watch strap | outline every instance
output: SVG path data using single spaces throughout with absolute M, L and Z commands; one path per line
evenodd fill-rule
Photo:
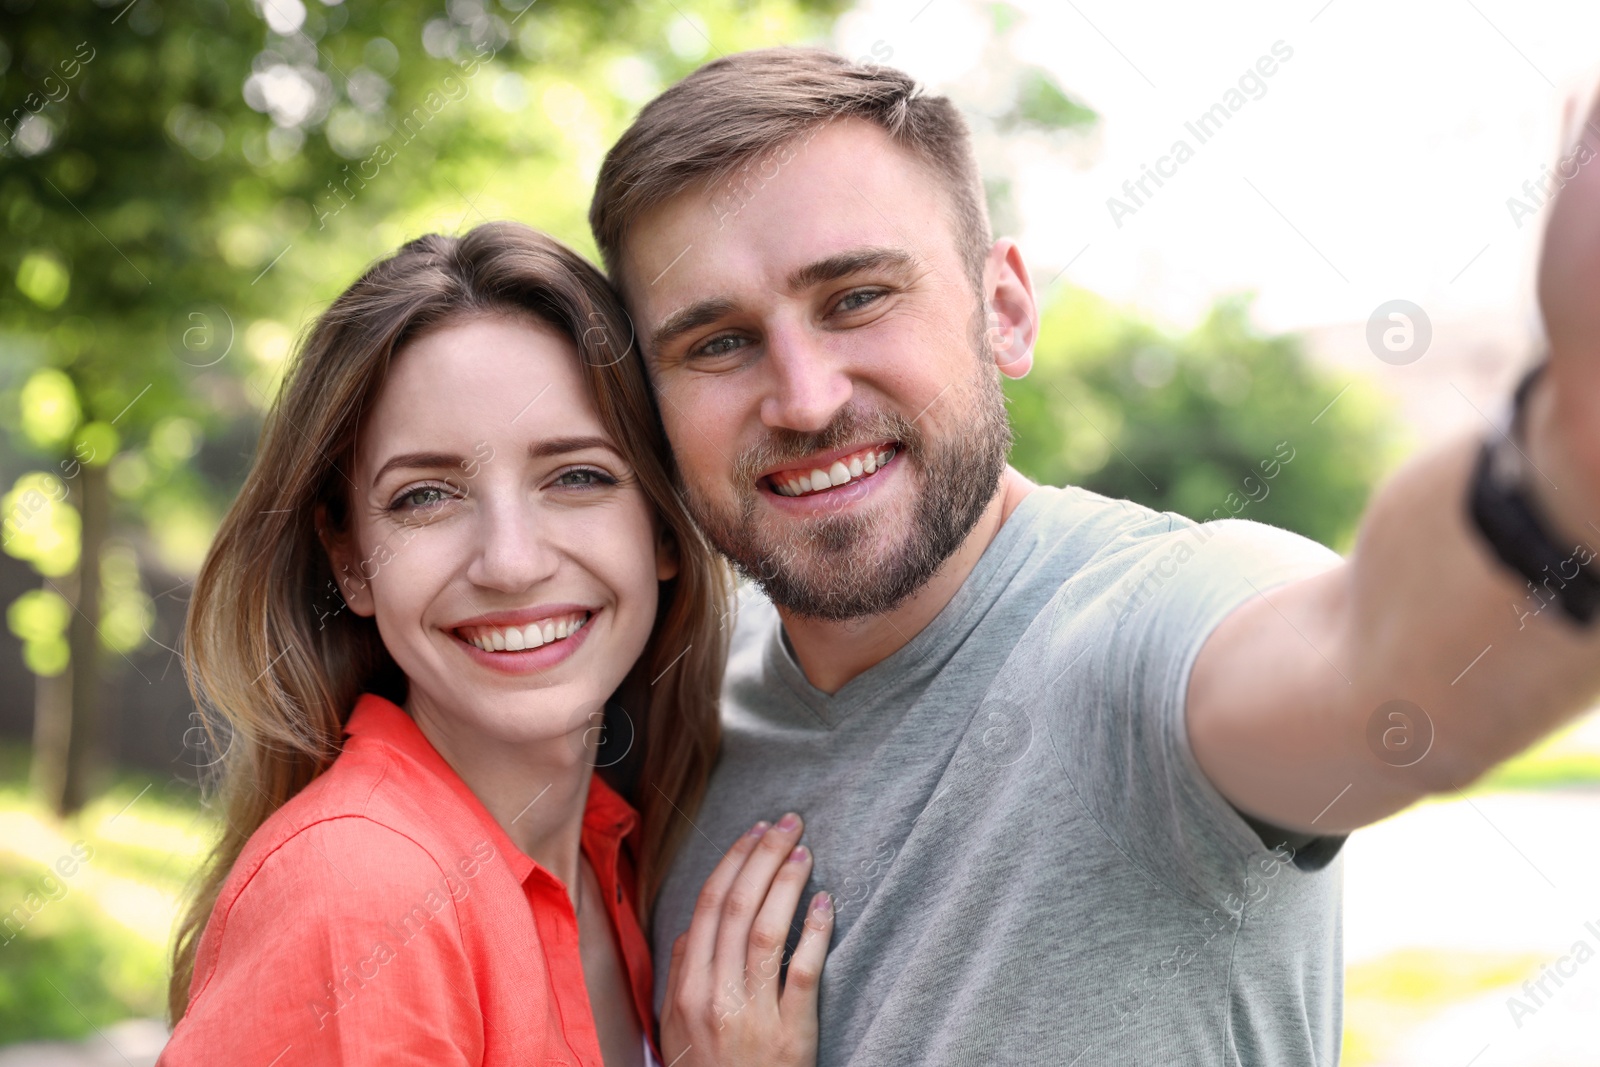
M 1600 614 L 1600 573 L 1594 565 L 1595 552 L 1580 544 L 1570 551 L 1563 549 L 1526 487 L 1527 461 L 1521 450 L 1527 397 L 1544 368 L 1543 362 L 1527 373 L 1515 391 L 1510 433 L 1489 438 L 1482 447 L 1471 478 L 1468 509 L 1473 523 L 1499 560 L 1526 578 L 1541 599 L 1554 600 L 1574 623 L 1590 626 Z

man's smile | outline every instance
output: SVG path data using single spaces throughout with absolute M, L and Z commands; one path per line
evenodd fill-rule
M 832 454 L 818 454 L 805 462 L 767 473 L 759 480 L 774 493 L 788 498 L 814 495 L 870 477 L 879 469 L 890 463 L 898 453 L 898 443 L 889 441 Z

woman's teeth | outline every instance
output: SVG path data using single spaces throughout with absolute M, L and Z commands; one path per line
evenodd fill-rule
M 881 449 L 868 449 L 843 457 L 832 463 L 828 469 L 814 469 L 809 472 L 786 472 L 781 476 L 772 476 L 770 480 L 773 490 L 780 495 L 795 497 L 822 491 L 839 486 L 871 474 L 889 462 L 897 454 L 893 446 Z
M 474 627 L 457 630 L 462 639 L 482 650 L 492 652 L 530 650 L 568 637 L 582 628 L 592 616 L 587 612 L 547 619 L 520 627 Z

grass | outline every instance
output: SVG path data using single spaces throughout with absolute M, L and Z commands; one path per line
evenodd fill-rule
M 0 1045 L 23 1040 L 83 1037 L 106 1025 L 132 1017 L 163 1016 L 170 935 L 188 881 L 210 841 L 210 822 L 193 789 L 146 774 L 118 773 L 104 792 L 73 818 L 60 820 L 31 797 L 26 785 L 27 749 L 13 745 L 0 746 Z

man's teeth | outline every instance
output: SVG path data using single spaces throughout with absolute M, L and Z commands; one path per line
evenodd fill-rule
M 473 627 L 457 631 L 462 638 L 480 649 L 493 652 L 530 650 L 568 637 L 583 627 L 591 617 L 588 612 L 543 620 L 520 627 Z
M 773 476 L 771 481 L 774 491 L 784 496 L 799 496 L 839 486 L 872 473 L 889 462 L 897 454 L 894 446 L 881 449 L 870 449 L 842 457 L 825 470 L 819 468 L 806 472 L 785 473 L 782 477 Z

